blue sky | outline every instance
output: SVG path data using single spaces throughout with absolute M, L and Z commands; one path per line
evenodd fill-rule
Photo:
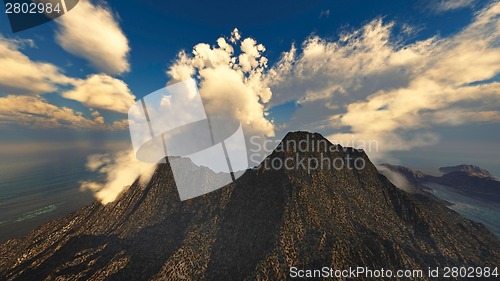
M 140 97 L 162 87 L 167 79 L 163 73 L 181 49 L 189 50 L 198 43 L 203 42 L 214 44 L 216 39 L 221 36 L 227 36 L 236 27 L 246 36 L 253 37 L 268 48 L 266 54 L 271 63 L 277 61 L 282 51 L 288 51 L 292 43 L 299 44 L 312 33 L 323 37 L 337 37 L 340 31 L 358 28 L 377 17 L 382 17 L 387 21 L 394 20 L 401 24 L 409 24 L 421 30 L 406 40 L 410 41 L 425 38 L 438 34 L 444 36 L 455 33 L 471 21 L 475 10 L 467 7 L 444 13 L 431 13 L 428 1 L 395 1 L 391 0 L 373 1 L 360 0 L 354 1 L 279 1 L 254 1 L 247 8 L 233 1 L 217 1 L 213 2 L 195 1 L 187 1 L 182 4 L 178 1 L 105 1 L 117 16 L 119 24 L 129 40 L 131 49 L 129 60 L 134 70 L 122 76 L 136 96 Z M 37 48 L 25 48 L 24 53 L 34 60 L 48 61 L 62 68 L 68 75 L 83 77 L 87 74 L 95 72 L 84 59 L 77 58 L 66 52 L 54 41 L 54 31 L 57 27 L 56 23 L 52 22 L 12 35 L 7 16 L 3 13 L 0 19 L 0 32 L 4 37 L 30 39 L 34 40 Z M 480 7 L 485 4 L 476 3 L 475 7 Z
M 8 69 L 32 67 L 33 72 L 18 86 L 11 86 L 9 75 L 0 73 L 1 143 L 59 142 L 128 140 L 128 131 L 124 125 L 127 106 L 132 102 L 164 86 L 173 76 L 168 71 L 183 65 L 191 68 L 200 79 L 217 85 L 232 81 L 216 80 L 195 66 L 201 59 L 192 55 L 193 48 L 202 42 L 209 45 L 206 55 L 221 47 L 217 40 L 221 37 L 229 42 L 236 27 L 241 39 L 233 44 L 233 56 L 239 59 L 241 43 L 249 37 L 265 47 L 254 59 L 266 58 L 268 67 L 254 66 L 243 76 L 249 78 L 252 71 L 261 71 L 257 89 L 252 88 L 262 107 L 255 103 L 234 105 L 245 108 L 250 127 L 265 134 L 283 135 L 288 130 L 302 129 L 321 132 L 332 140 L 377 139 L 384 148 L 371 154 L 376 161 L 399 162 L 420 167 L 467 163 L 478 164 L 500 176 L 499 152 L 492 151 L 500 140 L 499 120 L 498 73 L 500 69 L 498 34 L 492 31 L 491 22 L 498 21 L 498 1 L 463 0 L 369 1 L 341 1 L 327 0 L 305 1 L 254 1 L 247 3 L 231 1 L 113 1 L 83 1 L 72 11 L 55 21 L 15 34 L 11 32 L 6 14 L 0 14 L 0 41 L 6 48 L 0 58 L 16 58 L 18 63 Z M 399 102 L 405 94 L 415 96 L 421 105 L 401 112 Z M 418 81 L 436 81 L 435 95 L 419 95 Z M 482 42 L 484 59 L 465 47 L 469 41 Z M 294 47 L 297 51 L 290 64 L 284 61 L 283 52 L 290 53 Z M 178 55 L 184 49 L 190 62 L 182 64 Z M 355 74 L 342 70 L 341 65 L 360 68 Z M 410 62 L 405 49 L 411 50 L 419 58 Z M 458 89 L 460 84 L 480 85 L 473 89 Z M 490 25 L 474 26 L 486 18 L 490 21 Z M 259 92 L 267 87 L 271 88 L 272 96 Z M 381 103 L 380 110 L 371 112 L 372 105 Z M 0 67 L 6 71 L 7 60 L 0 60 Z M 367 34 L 370 27 L 375 37 L 371 42 Z M 414 131 L 393 123 L 407 123 Z M 369 122 L 367 115 L 382 121 Z M 449 64 L 454 61 L 466 61 L 455 66 Z M 53 126 L 47 120 L 59 120 Z M 28 59 L 21 62 L 20 53 Z M 464 153 L 464 148 L 477 151 Z M 104 91 L 96 97 L 96 89 Z M 41 64 L 51 65 L 49 71 Z M 352 36 L 343 42 L 345 35 Z M 324 63 L 331 57 L 331 64 Z M 304 55 L 308 49 L 312 55 Z M 372 58 L 383 58 L 378 62 Z

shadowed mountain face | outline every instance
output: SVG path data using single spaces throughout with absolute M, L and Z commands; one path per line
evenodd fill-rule
M 105 206 L 95 203 L 62 219 L 43 225 L 21 240 L 11 240 L 0 246 L 0 279 L 50 279 L 139 280 L 150 279 L 173 280 L 225 280 L 286 279 L 291 266 L 314 269 L 326 266 L 339 269 L 360 266 L 376 269 L 426 269 L 431 266 L 497 266 L 500 259 L 500 242 L 483 226 L 460 216 L 436 200 L 431 200 L 424 194 L 408 194 L 392 185 L 384 176 L 380 175 L 362 151 L 336 146 L 328 143 L 328 152 L 276 149 L 267 161 L 292 159 L 288 164 L 296 169 L 268 169 L 264 166 L 248 171 L 234 183 L 211 193 L 186 201 L 180 201 L 168 163 L 159 165 L 150 182 L 144 187 L 137 181 L 116 201 Z M 300 158 L 321 158 L 353 160 L 362 159 L 367 162 L 364 168 L 321 169 L 307 170 L 293 162 Z M 279 148 L 306 138 L 324 140 L 321 135 L 298 132 L 288 134 Z M 214 180 L 207 171 L 206 181 Z

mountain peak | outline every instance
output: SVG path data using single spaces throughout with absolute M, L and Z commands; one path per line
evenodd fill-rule
M 284 138 L 282 139 L 281 143 L 294 142 L 304 142 L 310 144 L 313 142 L 321 143 L 325 143 L 323 145 L 328 146 L 326 147 L 333 145 L 329 140 L 322 135 L 318 133 L 313 133 L 305 131 L 293 131 L 295 132 L 290 132 L 286 134 Z M 339 144 L 340 148 L 342 147 Z
M 400 165 L 396 165 L 385 163 L 378 165 L 382 167 L 389 169 L 389 170 L 401 173 L 407 177 L 411 179 L 419 179 L 425 177 L 425 174 L 420 171 L 412 169 L 408 167 Z
M 477 166 L 468 164 L 461 164 L 461 165 L 442 167 L 439 168 L 439 171 L 445 174 L 447 174 L 455 172 L 464 172 L 472 176 L 483 177 L 494 178 L 492 174 L 488 171 Z
M 191 280 L 283 280 L 289 277 L 290 267 L 317 268 L 324 266 L 339 268 L 361 265 L 371 268 L 406 268 L 425 269 L 429 267 L 459 265 L 494 267 L 500 258 L 500 243 L 485 227 L 460 216 L 439 202 L 422 195 L 412 195 L 398 189 L 379 173 L 363 151 L 348 148 L 320 154 L 313 152 L 275 151 L 273 161 L 284 160 L 281 168 L 249 170 L 233 183 L 214 191 L 186 201 L 180 201 L 175 191 L 175 183 L 169 164 L 160 164 L 148 184 L 137 181 L 115 201 L 105 206 L 95 203 L 62 219 L 45 224 L 22 239 L 8 241 L 0 247 L 0 279 L 69 279 L 75 280 L 102 279 L 124 280 L 137 279 L 173 280 L 181 278 Z M 313 156 L 331 164 L 352 161 L 352 156 L 368 161 L 362 169 L 337 168 L 308 170 L 302 168 Z M 309 140 L 327 141 L 322 135 L 303 132 L 295 132 L 287 135 L 282 142 Z M 215 179 L 208 177 L 200 186 Z M 327 142 L 329 149 L 339 147 Z M 307 160 L 300 163 L 297 154 Z
M 349 154 L 355 154 L 359 156 L 367 157 L 363 149 L 361 149 L 350 147 L 344 147 L 340 144 L 335 144 L 331 142 L 320 133 L 313 133 L 305 131 L 296 131 L 287 133 L 278 146 L 275 151 L 279 151 L 284 152 L 289 149 L 296 151 L 297 149 L 301 152 L 306 149 L 310 152 L 343 151 Z M 279 147 L 290 142 L 296 142 L 296 146 L 288 145 L 284 147 Z
M 320 134 L 315 132 L 301 131 L 295 131 L 291 132 L 288 132 L 283 139 L 284 140 L 295 139 L 302 139 L 311 138 L 326 139 L 325 137 Z

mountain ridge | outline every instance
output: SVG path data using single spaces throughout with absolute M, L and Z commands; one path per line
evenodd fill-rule
M 287 279 L 290 266 L 307 268 L 363 266 L 374 268 L 392 268 L 425 269 L 429 266 L 495 266 L 500 257 L 500 241 L 482 225 L 463 218 L 442 204 L 420 194 L 409 194 L 396 188 L 389 180 L 379 173 L 363 151 L 337 146 L 325 153 L 330 159 L 343 159 L 348 162 L 348 156 L 364 159 L 368 164 L 362 169 L 291 169 L 267 169 L 263 166 L 249 170 L 236 181 L 218 190 L 187 201 L 180 202 L 168 163 L 159 164 L 150 182 L 142 186 L 138 179 L 116 201 L 103 206 L 96 202 L 66 217 L 43 225 L 22 239 L 10 240 L 0 246 L 0 275 L 7 279 L 27 280 L 33 275 L 45 280 L 58 278 L 107 280 L 140 279 L 242 280 L 265 279 Z M 279 145 L 283 146 L 294 140 L 302 140 L 307 136 L 324 140 L 321 135 L 302 132 L 289 133 Z M 267 159 L 284 159 L 297 152 L 275 150 Z M 320 157 L 317 151 L 298 152 L 300 157 Z
M 489 202 L 500 203 L 500 181 L 494 177 L 486 170 L 476 166 L 464 164 L 450 167 L 443 167 L 439 170 L 445 173 L 440 176 L 429 175 L 404 166 L 393 165 L 385 163 L 380 165 L 390 170 L 401 174 L 416 188 L 425 190 L 429 190 L 429 187 L 425 184 L 432 183 L 448 186 L 461 193 L 470 197 L 477 198 Z
M 468 164 L 459 164 L 461 165 L 451 166 L 441 167 L 440 166 L 439 171 L 445 174 L 448 174 L 454 172 L 464 172 L 472 176 L 482 177 L 496 179 L 490 172 L 477 166 Z

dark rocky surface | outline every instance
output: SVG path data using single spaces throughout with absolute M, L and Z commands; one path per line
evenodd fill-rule
M 62 219 L 53 221 L 38 228 L 23 239 L 10 240 L 0 246 L 0 279 L 37 280 L 150 280 L 279 280 L 287 278 L 290 266 L 317 269 L 326 266 L 339 269 L 360 266 L 376 269 L 426 269 L 431 266 L 497 266 L 500 259 L 500 241 L 483 226 L 462 217 L 437 200 L 430 200 L 423 194 L 409 194 L 397 188 L 381 175 L 362 151 L 337 146 L 335 151 L 326 153 L 329 158 L 363 158 L 368 163 L 364 169 L 326 169 L 310 171 L 299 169 L 268 170 L 263 168 L 248 171 L 234 183 L 218 190 L 191 200 L 180 201 L 168 164 L 159 164 L 149 184 L 143 186 L 137 181 L 114 202 L 104 206 L 97 202 Z M 308 133 L 299 132 L 287 134 L 283 142 L 302 140 Z M 275 152 L 268 159 L 295 157 L 295 151 Z M 300 152 L 300 157 L 319 157 L 317 152 Z M 320 135 L 314 133 L 313 138 L 322 139 Z

